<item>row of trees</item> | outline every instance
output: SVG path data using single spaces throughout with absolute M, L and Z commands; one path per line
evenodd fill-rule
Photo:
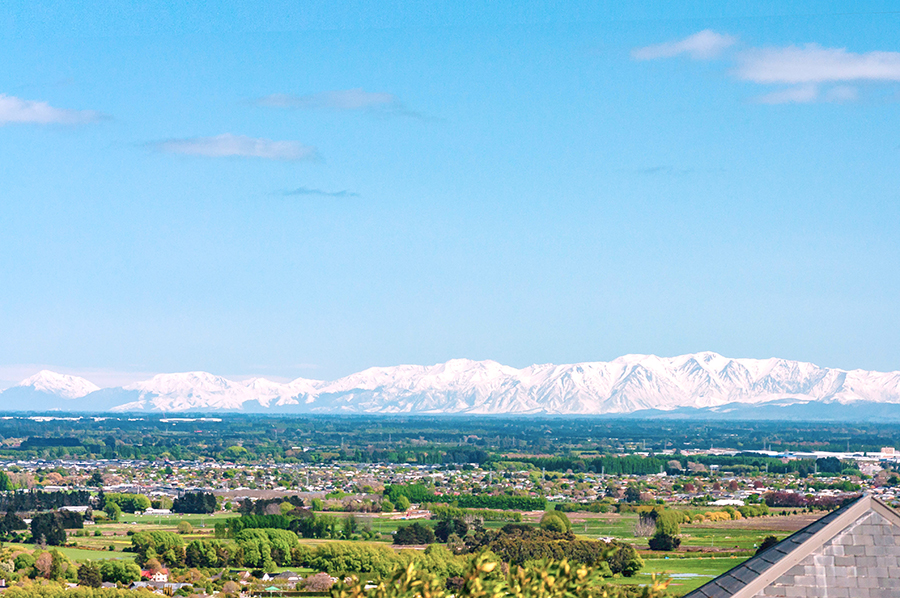
M 114 504 L 119 507 L 119 512 L 134 513 L 138 511 L 144 511 L 151 508 L 151 502 L 147 495 L 130 493 L 100 493 L 101 508 L 107 512 L 111 509 L 110 505 Z
M 248 529 L 271 529 L 290 530 L 300 537 L 312 539 L 328 538 L 333 539 L 349 539 L 362 530 L 360 523 L 353 515 L 343 518 L 325 514 L 317 514 L 311 511 L 296 511 L 297 515 L 247 515 L 236 518 L 231 518 L 215 524 L 215 533 L 217 538 L 235 538 L 242 531 Z
M 404 504 L 417 503 L 433 503 L 448 504 L 465 509 L 491 509 L 525 511 L 545 510 L 547 503 L 545 498 L 502 495 L 476 494 L 450 495 L 438 495 L 422 484 L 391 485 L 385 488 L 384 495 L 388 500 L 402 510 Z
M 475 518 L 486 521 L 522 522 L 522 516 L 520 512 L 486 509 L 465 509 L 444 504 L 433 504 L 429 503 L 425 507 L 432 512 L 432 519 L 463 518 Z
M 91 502 L 91 492 L 84 490 L 58 491 L 27 490 L 29 491 L 13 491 L 0 493 L 0 511 L 24 512 L 50 510 L 65 506 L 89 506 Z
M 816 496 L 803 494 L 795 492 L 778 491 L 768 493 L 763 497 L 765 504 L 771 507 L 784 507 L 805 508 L 828 509 L 836 508 L 854 500 L 859 497 L 859 494 L 854 494 L 839 496 Z
M 215 512 L 217 503 L 216 498 L 212 493 L 206 492 L 189 492 L 175 499 L 173 503 L 172 510 L 177 513 L 208 514 Z
M 598 567 L 608 575 L 619 574 L 628 577 L 638 572 L 645 565 L 637 552 L 631 545 L 616 541 L 609 543 L 590 540 L 580 540 L 570 531 L 554 531 L 550 528 L 558 525 L 561 520 L 556 516 L 545 521 L 545 526 L 537 528 L 521 524 L 508 524 L 496 532 L 482 529 L 471 535 L 465 539 L 466 550 L 470 552 L 479 552 L 487 548 L 505 562 L 515 565 L 520 565 L 533 561 L 544 559 L 557 560 L 568 559 L 573 562 Z
M 38 578 L 62 581 L 77 582 L 81 585 L 94 588 L 99 587 L 103 582 L 120 583 L 126 585 L 141 579 L 141 570 L 134 562 L 121 560 L 89 561 L 77 566 L 55 548 L 48 551 L 38 551 L 32 554 L 25 552 L 18 554 L 14 561 L 14 568 L 17 573 L 33 579 Z

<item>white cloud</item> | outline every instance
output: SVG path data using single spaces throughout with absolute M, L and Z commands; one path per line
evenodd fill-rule
M 733 55 L 734 67 L 730 72 L 736 78 L 765 86 L 777 86 L 782 87 L 758 96 L 753 101 L 764 104 L 804 104 L 820 102 L 844 103 L 859 100 L 858 87 L 848 84 L 856 82 L 883 83 L 900 82 L 900 52 L 876 51 L 861 53 L 850 52 L 845 48 L 827 48 L 814 43 L 801 46 L 793 45 L 784 47 L 750 48 Z M 714 57 L 736 42 L 736 37 L 705 30 L 682 40 L 635 49 L 632 53 L 634 58 L 641 60 L 687 55 L 694 59 L 708 59 Z
M 813 84 L 806 84 L 772 92 L 756 98 L 757 103 L 772 104 L 805 103 L 819 102 L 842 103 L 858 100 L 858 92 L 855 87 L 842 85 L 830 88 L 822 94 L 818 86 Z
M 295 189 L 283 191 L 282 194 L 288 196 L 293 196 L 308 195 L 330 197 L 340 198 L 353 197 L 359 197 L 358 193 L 346 190 L 336 191 L 330 191 L 306 187 L 300 187 Z
M 316 110 L 357 111 L 364 111 L 385 116 L 404 116 L 418 118 L 424 118 L 421 114 L 409 109 L 393 94 L 382 92 L 369 92 L 357 87 L 357 89 L 327 91 L 308 95 L 274 94 L 256 100 L 256 105 L 268 107 Z
M 736 43 L 737 38 L 726 34 L 720 34 L 708 29 L 699 32 L 679 41 L 669 42 L 638 48 L 632 51 L 633 58 L 640 60 L 647 60 L 673 57 L 685 54 L 696 60 L 707 60 L 717 57 L 725 50 Z
M 158 150 L 166 152 L 209 157 L 252 157 L 275 160 L 296 161 L 317 158 L 317 150 L 313 147 L 307 146 L 295 141 L 279 141 L 228 134 L 227 133 L 211 137 L 203 137 L 183 139 L 173 139 L 153 144 Z
M 24 100 L 20 98 L 0 93 L 0 125 L 12 123 L 61 124 L 80 124 L 92 122 L 103 119 L 103 115 L 95 111 L 62 109 L 51 106 L 46 102 L 29 100 Z
M 735 73 L 742 79 L 764 84 L 783 83 L 789 84 L 855 81 L 900 81 L 900 53 L 875 51 L 866 53 L 852 53 L 843 48 L 825 48 L 817 44 L 808 44 L 801 47 L 766 48 L 749 50 L 738 56 L 739 63 Z
M 397 97 L 392 94 L 380 92 L 367 92 L 360 88 L 356 89 L 329 91 L 302 96 L 287 94 L 274 94 L 260 99 L 257 103 L 263 106 L 287 108 L 316 109 L 357 110 L 399 104 Z

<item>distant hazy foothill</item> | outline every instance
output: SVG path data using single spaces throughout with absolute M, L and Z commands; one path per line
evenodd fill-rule
M 534 365 L 520 370 L 491 361 L 454 360 L 431 366 L 406 365 L 372 368 L 331 382 L 301 379 L 282 384 L 261 378 L 236 382 L 204 372 L 164 374 L 128 386 L 102 389 L 83 378 L 43 371 L 0 393 L 0 410 L 7 411 L 215 411 L 219 410 L 277 413 L 486 414 L 525 414 L 596 415 L 607 414 L 681 415 L 700 411 L 710 417 L 791 417 L 821 419 L 900 418 L 900 372 L 883 373 L 860 370 L 847 371 L 780 359 L 732 359 L 710 352 L 668 358 L 640 355 L 627 355 L 610 362 L 594 362 L 565 365 Z

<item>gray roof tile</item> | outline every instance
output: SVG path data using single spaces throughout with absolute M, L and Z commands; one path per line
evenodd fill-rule
M 734 594 L 772 566 L 788 555 L 858 501 L 854 501 L 828 514 L 793 534 L 781 542 L 769 548 L 760 554 L 753 557 L 690 593 L 686 594 L 683 598 L 730 598 Z

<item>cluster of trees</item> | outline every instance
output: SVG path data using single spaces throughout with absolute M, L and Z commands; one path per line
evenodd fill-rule
M 505 495 L 462 495 L 458 496 L 440 497 L 446 500 L 434 502 L 449 502 L 461 508 L 486 509 L 494 509 L 524 511 L 537 511 L 544 510 L 547 505 L 546 499 L 537 497 L 507 496 Z
M 426 504 L 427 508 L 431 511 L 433 519 L 464 518 L 475 518 L 485 521 L 522 522 L 522 516 L 520 512 L 485 509 L 465 509 L 443 504 Z
M 131 549 L 136 555 L 136 560 L 139 565 L 143 565 L 152 559 L 157 559 L 171 566 L 178 567 L 185 565 L 185 550 L 183 538 L 175 533 L 164 531 L 141 531 L 133 535 Z
M 645 457 L 637 455 L 627 456 L 603 456 L 590 459 L 567 457 L 538 457 L 524 456 L 517 459 L 535 467 L 550 471 L 567 471 L 604 473 L 610 475 L 647 475 L 660 473 L 665 467 L 666 461 L 655 457 Z
M 77 566 L 56 549 L 47 551 L 23 552 L 16 555 L 13 566 L 17 573 L 27 578 L 37 579 L 41 578 L 45 579 L 70 582 L 76 582 L 81 586 L 98 588 L 104 582 L 128 584 L 141 578 L 140 568 L 133 562 L 121 560 L 89 561 Z
M 434 464 L 452 464 L 471 463 L 484 464 L 491 460 L 492 456 L 487 450 L 471 447 L 444 447 L 431 449 L 410 448 L 406 449 L 357 449 L 345 456 L 346 460 L 365 463 L 401 463 Z
M 833 509 L 844 505 L 858 498 L 860 494 L 855 494 L 840 496 L 817 496 L 807 495 L 795 492 L 780 491 L 776 491 L 765 494 L 763 498 L 766 504 L 770 507 L 787 507 L 802 508 L 825 509 Z
M 435 536 L 440 542 L 447 543 L 453 535 L 459 538 L 463 538 L 468 534 L 469 526 L 463 518 L 442 518 L 435 526 L 433 531 Z
M 21 553 L 15 557 L 14 566 L 16 571 L 32 578 L 42 578 L 56 580 L 74 581 L 76 577 L 76 568 L 62 553 L 52 548 L 50 551 L 37 551 L 33 554 Z
M 7 536 L 18 531 L 27 529 L 28 527 L 24 520 L 13 511 L 9 510 L 0 521 L 0 536 Z
M 778 458 L 752 452 L 745 452 L 734 455 L 699 455 L 693 456 L 689 459 L 704 465 L 718 465 L 722 470 L 743 473 L 766 470 L 770 473 L 777 474 L 797 473 L 802 477 L 818 472 L 823 473 L 840 474 L 846 470 L 856 471 L 854 461 L 842 461 L 835 457 L 827 457 L 815 459 L 796 459 L 785 462 Z M 672 460 L 679 461 L 682 469 L 687 467 L 688 457 L 681 455 L 675 455 Z M 673 473 L 681 472 L 668 467 L 666 472 Z
M 431 544 L 426 551 L 394 551 L 386 546 L 358 543 L 332 542 L 314 548 L 299 543 L 297 535 L 291 529 L 246 527 L 235 533 L 233 540 L 196 539 L 185 546 L 183 539 L 175 533 L 158 531 L 139 532 L 132 537 L 132 548 L 138 564 L 147 565 L 157 560 L 173 567 L 219 567 L 228 566 L 251 567 L 269 571 L 279 566 L 310 567 L 336 576 L 354 572 L 388 575 L 395 567 L 413 562 L 429 566 L 429 570 L 458 575 L 474 555 L 486 549 L 505 561 L 516 564 L 547 558 L 555 559 L 568 558 L 574 562 L 596 565 L 609 574 L 632 575 L 644 565 L 634 549 L 625 544 L 579 540 L 569 531 L 550 531 L 563 522 L 568 523 L 563 513 L 556 513 L 545 517 L 544 529 L 518 524 L 509 524 L 497 532 L 486 530 L 477 521 L 472 534 L 467 523 L 460 519 L 441 520 L 436 527 L 442 539 L 465 538 L 465 554 L 457 555 L 441 545 L 432 544 L 436 537 L 432 527 L 419 522 L 399 528 L 397 544 Z M 281 524 L 277 516 L 256 517 L 256 523 Z M 309 517 L 291 521 L 305 521 Z
M 295 534 L 287 529 L 243 529 L 233 541 L 200 539 L 193 540 L 185 547 L 177 535 L 166 532 L 142 532 L 132 537 L 132 550 L 137 553 L 136 561 L 146 566 L 158 561 L 174 567 L 251 567 L 270 572 L 279 566 L 307 567 L 337 575 L 357 572 L 387 575 L 397 566 L 403 566 L 413 561 L 425 563 L 435 571 L 458 574 L 469 557 L 455 557 L 444 546 L 433 545 L 424 551 L 394 551 L 383 545 L 342 542 L 327 543 L 314 548 L 300 544 Z
M 848 440 L 854 450 L 875 452 L 893 442 L 897 428 L 889 424 L 874 424 L 850 432 L 834 424 L 736 423 L 680 422 L 678 426 L 661 426 L 657 423 L 622 420 L 565 422 L 539 418 L 523 421 L 507 418 L 478 419 L 466 422 L 428 418 L 406 419 L 402 416 L 373 425 L 363 418 L 263 414 L 253 420 L 227 415 L 218 422 L 206 422 L 200 431 L 191 423 L 173 425 L 159 420 L 165 417 L 153 415 L 140 421 L 67 421 L 67 438 L 58 438 L 58 422 L 15 419 L 0 421 L 0 436 L 7 438 L 33 438 L 24 447 L 0 446 L 0 454 L 20 458 L 91 454 L 107 458 L 154 459 L 231 458 L 245 462 L 265 460 L 314 463 L 340 461 L 411 463 L 477 463 L 483 465 L 512 458 L 554 471 L 605 471 L 609 473 L 659 473 L 658 457 L 641 464 L 611 461 L 597 463 L 589 456 L 567 455 L 569 447 L 588 447 L 611 454 L 646 444 L 649 449 L 694 447 L 725 442 L 748 449 L 762 447 L 765 440 L 784 450 L 805 450 L 813 440 L 818 450 L 843 451 Z M 562 455 L 553 463 L 524 453 Z M 770 463 L 769 472 L 778 473 L 792 464 Z M 429 440 L 424 446 L 410 443 L 423 435 Z M 737 462 L 729 467 L 757 467 Z M 301 443 L 310 450 L 293 449 Z M 460 443 L 460 436 L 474 435 Z
M 571 502 L 559 503 L 555 504 L 555 508 L 557 511 L 568 512 L 583 512 L 604 513 L 610 511 L 611 508 L 615 508 L 609 502 L 597 501 L 583 503 Z
M 35 514 L 32 518 L 30 526 L 32 537 L 32 541 L 36 544 L 46 544 L 52 546 L 65 545 L 67 537 L 65 529 L 83 529 L 83 517 L 78 513 L 67 511 L 54 511 Z
M 234 558 L 245 566 L 254 567 L 269 571 L 274 570 L 275 566 L 283 566 L 292 564 L 292 550 L 299 546 L 297 535 L 288 530 L 272 529 L 245 529 L 236 535 L 235 540 L 237 547 Z
M 17 512 L 38 511 L 56 509 L 63 506 L 87 506 L 91 504 L 91 492 L 82 490 L 64 491 L 53 491 L 30 490 L 22 491 L 6 492 L 0 495 L 0 510 Z
M 455 496 L 437 495 L 423 484 L 408 484 L 406 485 L 394 485 L 386 487 L 384 494 L 389 501 L 402 510 L 404 504 L 417 503 L 437 503 L 450 504 L 459 508 L 468 509 L 491 509 L 525 511 L 545 510 L 547 502 L 544 498 L 501 495 L 475 494 L 467 494 Z
M 82 446 L 82 442 L 78 438 L 70 437 L 36 437 L 32 436 L 21 442 L 18 448 L 22 450 L 26 450 L 34 448 L 53 447 L 77 447 Z
M 655 510 L 647 514 L 655 519 L 655 532 L 649 541 L 649 546 L 651 550 L 667 551 L 675 550 L 680 546 L 681 540 L 679 537 L 680 533 L 680 525 L 684 520 L 684 514 L 678 511 L 662 510 L 657 511 Z
M 434 530 L 429 526 L 420 522 L 416 522 L 405 526 L 400 526 L 394 535 L 393 543 L 397 545 L 426 545 L 434 543 L 436 538 Z
M 305 506 L 303 499 L 295 495 L 292 495 L 284 497 L 271 499 L 259 499 L 255 500 L 249 499 L 245 499 L 239 503 L 238 511 L 243 515 L 264 515 L 277 514 L 281 513 L 281 505 L 286 502 L 294 507 L 294 509 L 299 509 Z
M 251 514 L 238 517 L 232 517 L 215 524 L 216 536 L 222 538 L 228 537 L 233 538 L 236 534 L 245 529 L 264 529 L 268 528 L 277 529 L 290 529 L 293 518 L 285 515 L 256 515 Z
M 290 529 L 299 536 L 303 538 L 330 538 L 335 539 L 343 537 L 348 539 L 358 531 L 358 521 L 352 514 L 342 520 L 330 515 L 316 514 L 308 511 L 306 516 L 296 518 L 291 521 Z
M 311 511 L 294 511 L 295 515 L 247 515 L 236 518 L 231 518 L 215 524 L 216 538 L 233 538 L 244 529 L 275 529 L 290 530 L 300 537 L 314 539 L 324 538 L 337 539 L 348 539 L 361 532 L 367 533 L 371 530 L 363 529 L 359 521 L 352 515 L 344 518 L 340 518 L 325 514 L 317 514 Z
M 540 521 L 540 528 L 547 531 L 563 533 L 571 531 L 571 524 L 567 516 L 561 511 L 553 510 L 545 512 Z
M 216 497 L 212 493 L 206 492 L 190 492 L 184 494 L 173 501 L 172 511 L 180 513 L 207 514 L 215 512 L 216 508 Z
M 342 577 L 351 573 L 361 573 L 384 579 L 397 569 L 406 569 L 411 563 L 426 570 L 443 579 L 463 574 L 473 557 L 469 555 L 455 556 L 443 546 L 432 544 L 423 551 L 415 550 L 406 550 L 394 551 L 385 545 L 337 542 L 324 544 L 314 548 L 302 547 L 297 556 L 299 565 L 326 572 L 331 575 Z
M 110 505 L 114 504 L 119 508 L 120 512 L 133 513 L 151 508 L 151 501 L 146 495 L 129 493 L 107 493 L 101 495 L 102 507 L 104 511 L 111 509 Z
M 452 578 L 453 584 L 446 584 L 430 570 L 416 563 L 407 569 L 397 571 L 381 588 L 379 595 L 383 598 L 416 598 L 424 595 L 433 598 L 449 598 L 453 596 L 490 596 L 496 598 L 523 598 L 537 596 L 544 598 L 627 598 L 641 596 L 645 598 L 659 598 L 665 594 L 667 583 L 653 583 L 649 588 L 639 589 L 612 586 L 602 583 L 607 571 L 599 567 L 574 566 L 565 560 L 558 562 L 538 562 L 525 567 L 512 567 L 507 574 L 487 554 L 472 561 L 460 576 Z M 361 598 L 367 595 L 362 581 L 356 580 L 332 593 L 335 598 Z
M 611 543 L 579 539 L 570 531 L 564 532 L 521 524 L 508 524 L 496 532 L 476 526 L 476 530 L 465 539 L 467 552 L 479 552 L 487 548 L 504 561 L 514 565 L 519 565 L 533 561 L 544 559 L 557 560 L 568 559 L 573 562 L 599 567 L 609 575 L 618 574 L 625 576 L 632 576 L 642 568 L 644 563 L 634 548 L 627 544 L 615 541 Z M 546 527 L 555 527 L 557 522 L 562 520 L 557 516 L 551 516 L 546 519 Z
M 121 560 L 107 560 L 99 562 L 88 561 L 78 567 L 77 575 L 78 585 L 96 588 L 100 587 L 103 582 L 116 583 L 127 585 L 141 579 L 141 570 L 135 563 Z
M 764 516 L 769 515 L 769 509 L 767 503 L 760 503 L 758 504 L 747 504 L 743 506 L 737 507 L 737 510 L 743 517 L 748 518 Z

